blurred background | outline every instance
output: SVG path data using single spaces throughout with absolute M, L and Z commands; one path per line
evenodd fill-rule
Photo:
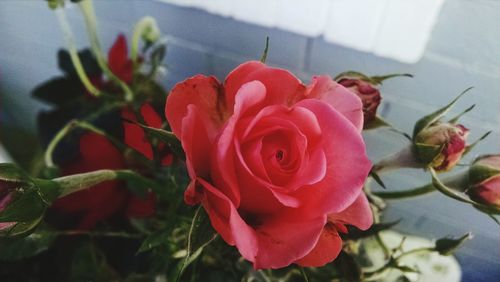
M 400 129 L 410 133 L 417 119 L 445 104 L 469 86 L 474 86 L 473 90 L 459 102 L 453 113 L 458 113 L 472 104 L 477 104 L 476 109 L 463 118 L 462 123 L 471 130 L 471 141 L 488 131 L 494 132 L 462 162 L 466 163 L 479 154 L 500 153 L 500 1 L 482 0 L 279 0 L 268 1 L 192 0 L 94 0 L 98 17 L 101 40 L 106 50 L 121 32 L 130 38 L 133 24 L 144 15 L 155 17 L 169 45 L 165 62 L 168 71 L 161 81 L 168 88 L 181 80 L 198 73 L 214 75 L 221 79 L 233 68 L 246 60 L 259 59 L 264 48 L 266 35 L 270 37 L 270 48 L 267 61 L 270 65 L 287 68 L 306 82 L 315 74 L 328 74 L 334 76 L 342 71 L 355 70 L 370 75 L 380 75 L 390 73 L 412 73 L 414 78 L 397 78 L 386 81 L 382 88 L 383 102 L 379 113 Z M 52 77 L 60 75 L 56 59 L 57 51 L 64 46 L 63 38 L 54 14 L 42 0 L 1 0 L 0 8 L 0 122 L 13 128 L 34 133 L 37 112 L 44 106 L 31 98 L 31 92 L 35 86 Z M 457 253 L 464 272 L 464 281 L 500 281 L 500 229 L 487 215 L 437 194 L 409 201 L 390 203 L 387 220 L 403 219 L 396 229 L 403 232 L 432 238 L 461 234 L 471 231 L 476 237 Z M 365 134 L 370 155 L 374 161 L 405 146 L 405 139 L 396 133 L 384 130 Z M 382 177 L 389 189 L 405 189 L 429 182 L 431 176 L 419 171 L 410 170 Z M 76 35 L 79 49 L 88 46 L 82 18 L 77 9 L 69 7 L 67 13 Z M 0 142 L 6 141 L 12 132 L 2 130 Z M 0 146 L 0 158 L 8 158 Z

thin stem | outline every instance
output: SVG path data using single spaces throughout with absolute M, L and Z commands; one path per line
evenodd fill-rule
M 74 37 L 67 19 L 63 8 L 54 10 L 55 11 L 59 24 L 62 30 L 70 56 L 70 58 L 78 76 L 84 86 L 89 93 L 96 97 L 100 96 L 100 91 L 92 84 L 86 73 L 80 60 L 76 46 Z
M 155 184 L 152 180 L 145 178 L 133 171 L 129 170 L 114 170 L 104 169 L 90 172 L 70 175 L 53 179 L 52 181 L 58 184 L 61 190 L 59 197 L 63 197 L 70 194 L 83 190 L 87 189 L 103 182 L 113 180 L 134 181 L 135 183 L 139 182 L 146 183 L 150 186 L 155 186 Z
M 416 160 L 413 150 L 413 146 L 414 145 L 410 144 L 404 148 L 400 151 L 385 157 L 375 164 L 372 170 L 378 174 L 385 173 L 392 170 L 400 168 L 424 168 L 424 166 Z
M 144 235 L 138 234 L 134 234 L 123 232 L 104 232 L 94 231 L 74 230 L 67 230 L 63 231 L 53 231 L 49 233 L 59 236 L 79 236 L 102 237 L 108 237 L 129 238 L 139 238 L 144 237 Z
M 138 61 L 138 54 L 140 38 L 143 37 L 149 38 L 148 42 L 153 42 L 157 40 L 160 35 L 160 32 L 155 22 L 154 18 L 148 16 L 143 18 L 135 25 L 132 39 L 131 52 L 131 58 L 133 65 L 134 71 L 137 67 Z
M 110 70 L 102 51 L 101 47 L 97 33 L 97 23 L 93 6 L 92 0 L 84 0 L 79 2 L 79 6 L 83 13 L 85 21 L 87 32 L 91 46 L 91 48 L 96 58 L 98 65 L 109 78 L 120 86 L 120 87 L 124 92 L 126 101 L 132 101 L 133 97 L 133 93 L 126 83 L 121 80 Z
M 435 192 L 436 190 L 433 184 L 428 184 L 412 189 L 400 191 L 386 192 L 373 192 L 373 194 L 383 199 L 405 199 L 412 198 Z
M 53 161 L 53 153 L 55 149 L 61 140 L 73 129 L 77 126 L 77 122 L 73 120 L 66 124 L 55 136 L 48 145 L 47 149 L 46 149 L 44 157 L 45 163 L 47 167 L 56 167 L 56 166 Z
M 387 192 L 383 191 L 377 192 L 373 192 L 373 194 L 383 199 L 399 200 L 412 198 L 424 195 L 438 191 L 432 182 L 427 184 L 416 188 L 406 190 L 398 191 Z M 463 192 L 467 187 L 468 179 L 469 177 L 468 170 L 464 170 L 454 175 L 448 177 L 442 180 L 445 185 L 451 187 L 456 191 Z
M 435 250 L 435 248 L 433 247 L 421 247 L 423 248 L 419 248 L 415 249 L 405 252 L 398 256 L 393 259 L 398 260 L 399 260 L 406 256 L 422 252 L 434 252 Z

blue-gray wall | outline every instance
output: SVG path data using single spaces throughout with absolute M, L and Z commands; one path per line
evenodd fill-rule
M 491 136 L 477 147 L 474 154 L 499 152 L 500 134 L 500 1 L 482 0 L 448 0 L 445 4 L 423 59 L 416 65 L 404 64 L 330 44 L 319 38 L 310 38 L 275 29 L 268 29 L 209 14 L 199 10 L 179 7 L 150 0 L 96 0 L 95 5 L 99 20 L 102 43 L 108 48 L 120 31 L 129 35 L 135 21 L 145 15 L 154 16 L 169 42 L 167 59 L 168 73 L 163 83 L 168 87 L 181 80 L 197 73 L 213 74 L 222 79 L 231 69 L 246 60 L 259 58 L 263 48 L 265 37 L 269 35 L 271 40 L 268 64 L 286 67 L 306 81 L 314 74 L 332 74 L 351 69 L 374 75 L 401 72 L 415 74 L 415 79 L 400 78 L 387 81 L 383 87 L 384 102 L 381 114 L 402 130 L 410 132 L 415 120 L 444 104 L 467 87 L 474 86 L 472 93 L 459 101 L 455 113 L 474 103 L 478 106 L 462 122 L 472 130 L 471 139 L 475 139 L 486 131 L 493 130 Z M 2 119 L 33 130 L 36 112 L 42 106 L 28 97 L 34 86 L 59 73 L 55 58 L 57 49 L 63 46 L 63 39 L 55 17 L 42 0 L 0 0 L 0 84 Z M 405 218 L 399 226 L 402 230 L 430 237 L 462 234 L 470 230 L 476 238 L 459 252 L 465 270 L 476 270 L 465 280 L 476 281 L 500 281 L 500 230 L 491 219 L 469 207 L 452 201 L 439 194 L 407 202 L 391 204 L 388 219 Z M 366 133 L 370 155 L 374 160 L 405 145 L 405 140 L 398 135 L 387 131 Z M 391 189 L 408 188 L 429 181 L 429 175 L 410 170 L 384 179 Z M 79 9 L 70 9 L 67 14 L 78 36 L 78 45 L 84 48 L 87 44 Z

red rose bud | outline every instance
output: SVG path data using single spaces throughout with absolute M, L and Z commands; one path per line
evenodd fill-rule
M 435 169 L 437 171 L 447 171 L 454 167 L 458 163 L 466 149 L 466 141 L 469 131 L 469 130 L 462 125 L 449 123 L 439 123 L 439 122 L 425 128 L 416 135 L 415 139 L 417 155 L 420 161 Z
M 347 88 L 357 95 L 361 100 L 363 104 L 363 108 L 364 122 L 365 125 L 370 122 L 374 120 L 376 116 L 377 109 L 382 100 L 379 89 L 377 88 L 377 84 L 362 79 L 360 78 L 346 77 L 338 79 L 338 83 Z
M 357 95 L 361 100 L 363 105 L 364 123 L 365 127 L 369 123 L 375 120 L 378 107 L 382 100 L 380 92 L 378 88 L 385 79 L 402 76 L 411 77 L 413 76 L 409 74 L 393 74 L 381 76 L 375 76 L 369 77 L 361 73 L 352 71 L 348 71 L 338 75 L 335 79 L 338 83 L 347 88 Z
M 492 205 L 500 208 L 500 155 L 488 155 L 479 158 L 474 162 L 469 171 L 470 185 L 468 192 L 469 196 L 475 201 L 488 205 Z

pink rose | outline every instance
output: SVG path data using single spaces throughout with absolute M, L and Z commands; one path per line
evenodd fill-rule
M 252 262 L 255 268 L 279 268 L 295 263 L 306 266 L 320 266 L 332 261 L 340 252 L 342 245 L 338 232 L 346 232 L 345 225 L 354 225 L 362 229 L 368 228 L 372 223 L 372 215 L 362 188 L 371 166 L 365 151 L 365 145 L 360 133 L 363 125 L 362 103 L 357 96 L 327 76 L 315 76 L 310 85 L 305 85 L 288 71 L 269 67 L 259 62 L 252 61 L 242 64 L 230 73 L 222 85 L 216 78 L 199 75 L 186 80 L 176 85 L 168 96 L 165 110 L 167 119 L 175 135 L 180 139 L 186 155 L 186 164 L 191 181 L 185 194 L 185 201 L 189 204 L 201 203 L 209 216 L 213 227 L 228 244 L 236 246 L 243 257 Z
M 500 155 L 490 155 L 479 158 L 477 161 L 475 161 L 470 171 L 470 179 L 477 183 L 472 183 L 472 187 L 468 191 L 469 195 L 476 201 L 488 205 L 492 205 L 500 208 Z

